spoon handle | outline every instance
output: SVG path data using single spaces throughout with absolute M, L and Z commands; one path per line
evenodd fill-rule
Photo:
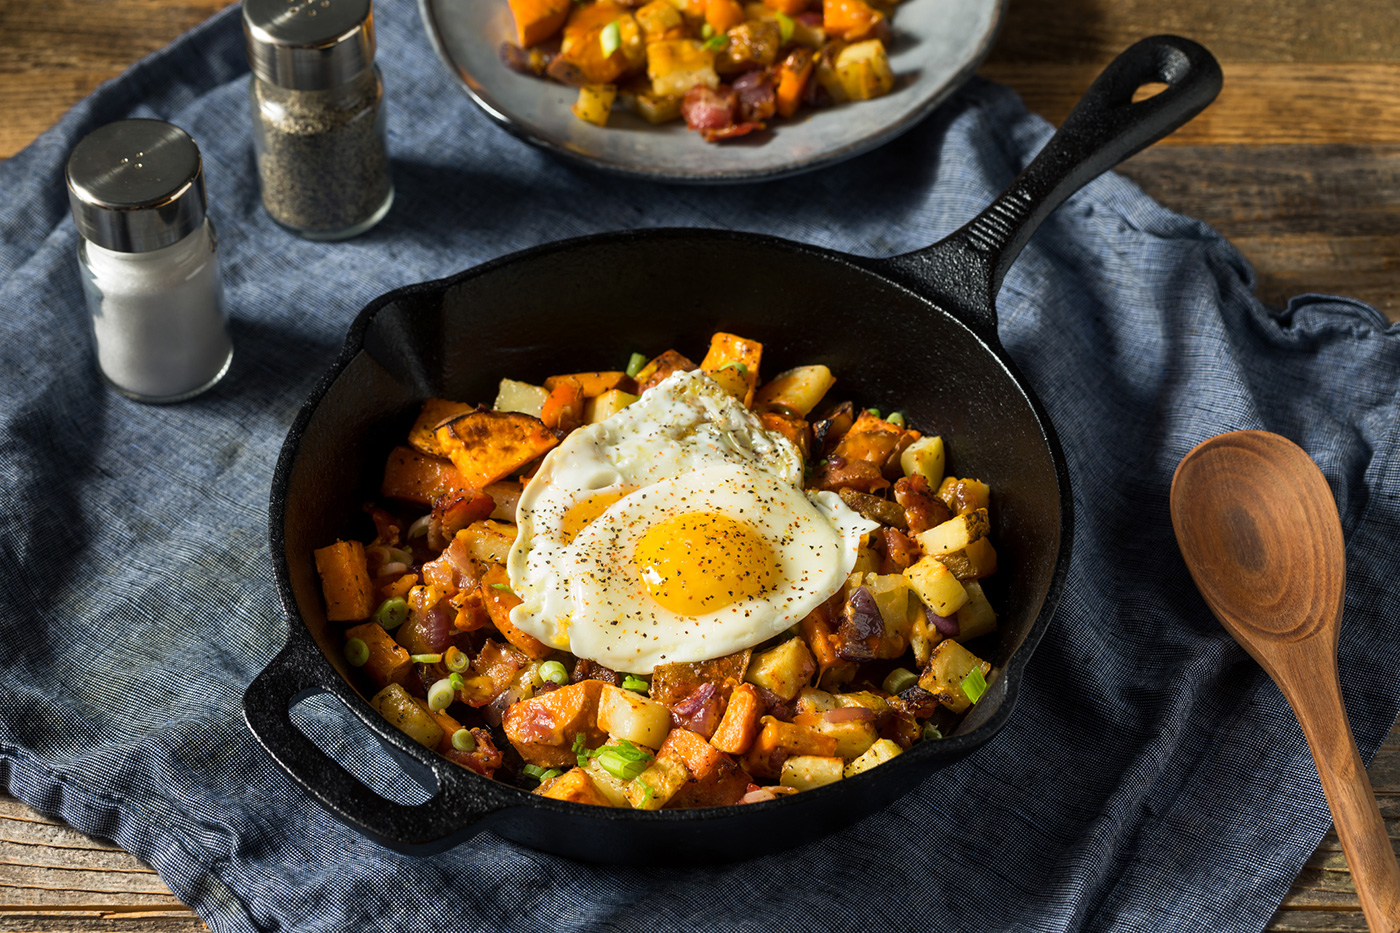
M 1315 650 L 1298 650 L 1290 660 L 1288 676 L 1275 677 L 1295 713 L 1309 744 L 1368 926 L 1373 933 L 1400 933 L 1400 868 L 1347 719 L 1334 653 Z

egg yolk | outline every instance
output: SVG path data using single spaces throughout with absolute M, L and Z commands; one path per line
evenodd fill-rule
M 579 532 L 630 491 L 630 487 L 596 494 L 573 504 L 562 517 L 561 539 L 564 544 L 572 542 Z
M 750 525 L 714 512 L 694 512 L 670 517 L 647 530 L 636 543 L 634 561 L 646 589 L 660 606 L 678 615 L 697 616 L 716 611 L 737 601 L 758 597 L 774 589 L 782 580 L 775 552 L 766 538 Z

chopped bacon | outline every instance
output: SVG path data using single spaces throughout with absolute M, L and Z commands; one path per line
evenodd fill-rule
M 393 547 L 399 545 L 401 529 L 398 520 L 383 509 L 371 504 L 365 504 L 364 509 L 373 521 L 376 531 L 375 544 Z
M 916 534 L 943 523 L 953 517 L 952 512 L 944 502 L 936 496 L 929 486 L 925 477 L 918 474 L 898 479 L 894 484 L 893 493 L 895 501 L 904 509 L 906 522 L 911 533 Z
M 753 121 L 736 122 L 739 109 L 739 96 L 733 89 L 723 85 L 713 90 L 703 85 L 697 85 L 688 91 L 682 101 L 681 110 L 689 128 L 697 131 L 708 141 L 712 142 L 744 135 L 757 129 L 765 128 L 764 123 Z
M 455 763 L 488 777 L 492 777 L 503 761 L 503 755 L 495 746 L 493 737 L 488 729 L 478 727 L 470 729 L 470 733 L 475 741 L 475 748 L 469 752 L 463 752 L 449 746 L 441 751 L 444 756 Z

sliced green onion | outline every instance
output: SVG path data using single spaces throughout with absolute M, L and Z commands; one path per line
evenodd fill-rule
M 579 767 L 585 767 L 594 753 L 586 748 L 585 736 L 581 733 L 576 735 L 572 746 L 572 750 L 575 754 Z
M 975 704 L 987 690 L 987 684 L 979 668 L 975 668 L 962 680 L 961 687 L 964 693 L 971 702 Z
M 432 684 L 428 691 L 427 700 L 429 708 L 434 711 L 443 711 L 454 701 L 456 692 L 448 679 L 444 678 Z
M 707 40 L 713 38 L 716 33 L 712 25 L 707 22 L 702 26 L 701 33 L 701 38 Z
M 424 515 L 414 521 L 409 527 L 406 534 L 409 540 L 419 537 L 424 536 L 428 533 L 431 515 Z
M 641 788 L 643 792 L 643 799 L 644 803 L 649 803 L 655 798 L 655 790 L 646 782 L 638 779 L 637 783 Z
M 705 50 L 714 51 L 718 51 L 724 49 L 728 44 L 729 40 L 727 35 L 723 34 L 716 34 L 707 39 L 702 46 Z
M 741 376 L 747 376 L 748 370 L 746 365 L 741 361 L 732 361 L 720 367 L 721 371 L 729 369 L 736 369 Z
M 600 41 L 604 57 L 609 57 L 620 47 L 621 41 L 620 28 L 617 21 L 613 21 L 603 28 L 600 33 Z
M 894 695 L 902 693 L 910 687 L 918 683 L 918 675 L 903 667 L 899 667 L 890 671 L 883 683 L 883 687 L 886 692 Z
M 513 592 L 509 584 L 501 583 L 494 583 L 496 584 L 491 584 L 492 588 L 503 591 L 508 592 Z
M 367 644 L 362 639 L 352 637 L 344 644 L 344 655 L 347 662 L 353 667 L 362 667 L 369 659 L 369 650 Z
M 401 597 L 392 597 L 381 603 L 374 615 L 374 621 L 381 625 L 385 630 L 394 630 L 408 618 L 409 608 L 406 600 Z
M 453 672 L 445 679 L 450 685 L 454 692 L 463 691 L 465 688 L 465 681 L 460 673 Z
M 443 661 L 450 671 L 461 673 L 466 671 L 470 665 L 470 659 L 467 654 L 462 651 L 455 646 L 450 646 L 443 654 Z
M 475 750 L 477 745 L 476 740 L 468 728 L 460 728 L 452 734 L 451 743 L 453 748 L 461 752 L 471 752 Z
M 631 690 L 641 692 L 647 692 L 649 689 L 649 683 L 644 679 L 627 673 L 624 678 L 622 685 L 623 689 Z
M 784 45 L 791 40 L 795 29 L 795 23 L 791 16 L 778 11 L 775 16 L 780 28 L 780 35 L 781 41 Z
M 568 681 L 568 671 L 562 663 L 556 660 L 544 661 L 539 665 L 538 672 L 542 680 L 562 685 Z
M 626 376 L 635 378 L 646 365 L 647 359 L 643 354 L 634 352 L 630 356 L 628 364 L 626 368 Z
M 871 417 L 876 418 L 882 418 L 882 414 L 880 410 L 876 408 L 870 408 L 865 410 Z
M 922 731 L 921 739 L 924 741 L 938 740 L 944 738 L 942 732 L 931 722 L 925 724 Z
M 622 780 L 630 780 L 636 778 L 647 769 L 650 756 L 645 760 L 630 760 L 614 746 L 605 746 L 597 752 L 596 757 L 600 766 L 610 774 Z
M 434 664 L 439 663 L 443 660 L 443 655 L 439 653 L 432 653 L 430 654 L 420 654 L 410 655 L 410 659 L 413 663 L 424 664 Z
M 896 411 L 891 413 L 886 420 L 890 423 L 898 427 L 904 427 L 906 423 L 904 415 L 900 412 Z
M 522 770 L 525 775 L 535 779 L 540 784 L 560 775 L 560 771 L 556 769 L 549 769 L 547 770 L 540 766 L 531 764 L 526 764 Z

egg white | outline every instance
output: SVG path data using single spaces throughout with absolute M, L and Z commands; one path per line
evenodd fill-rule
M 850 510 L 834 493 L 804 493 L 802 455 L 788 439 L 764 429 L 755 416 L 701 371 L 677 372 L 610 419 L 576 430 L 548 455 L 522 495 L 517 510 L 519 533 L 506 563 L 512 588 L 523 602 L 511 612 L 511 623 L 547 644 L 627 673 L 649 673 L 657 663 L 712 659 L 752 646 L 792 626 L 838 589 L 852 570 L 863 536 L 878 525 Z M 777 556 L 779 584 L 760 595 L 695 618 L 664 610 L 646 591 L 633 559 L 636 542 L 651 526 L 670 517 L 698 510 L 746 522 L 761 533 Z M 596 495 L 617 499 L 570 540 L 565 527 L 570 509 Z

